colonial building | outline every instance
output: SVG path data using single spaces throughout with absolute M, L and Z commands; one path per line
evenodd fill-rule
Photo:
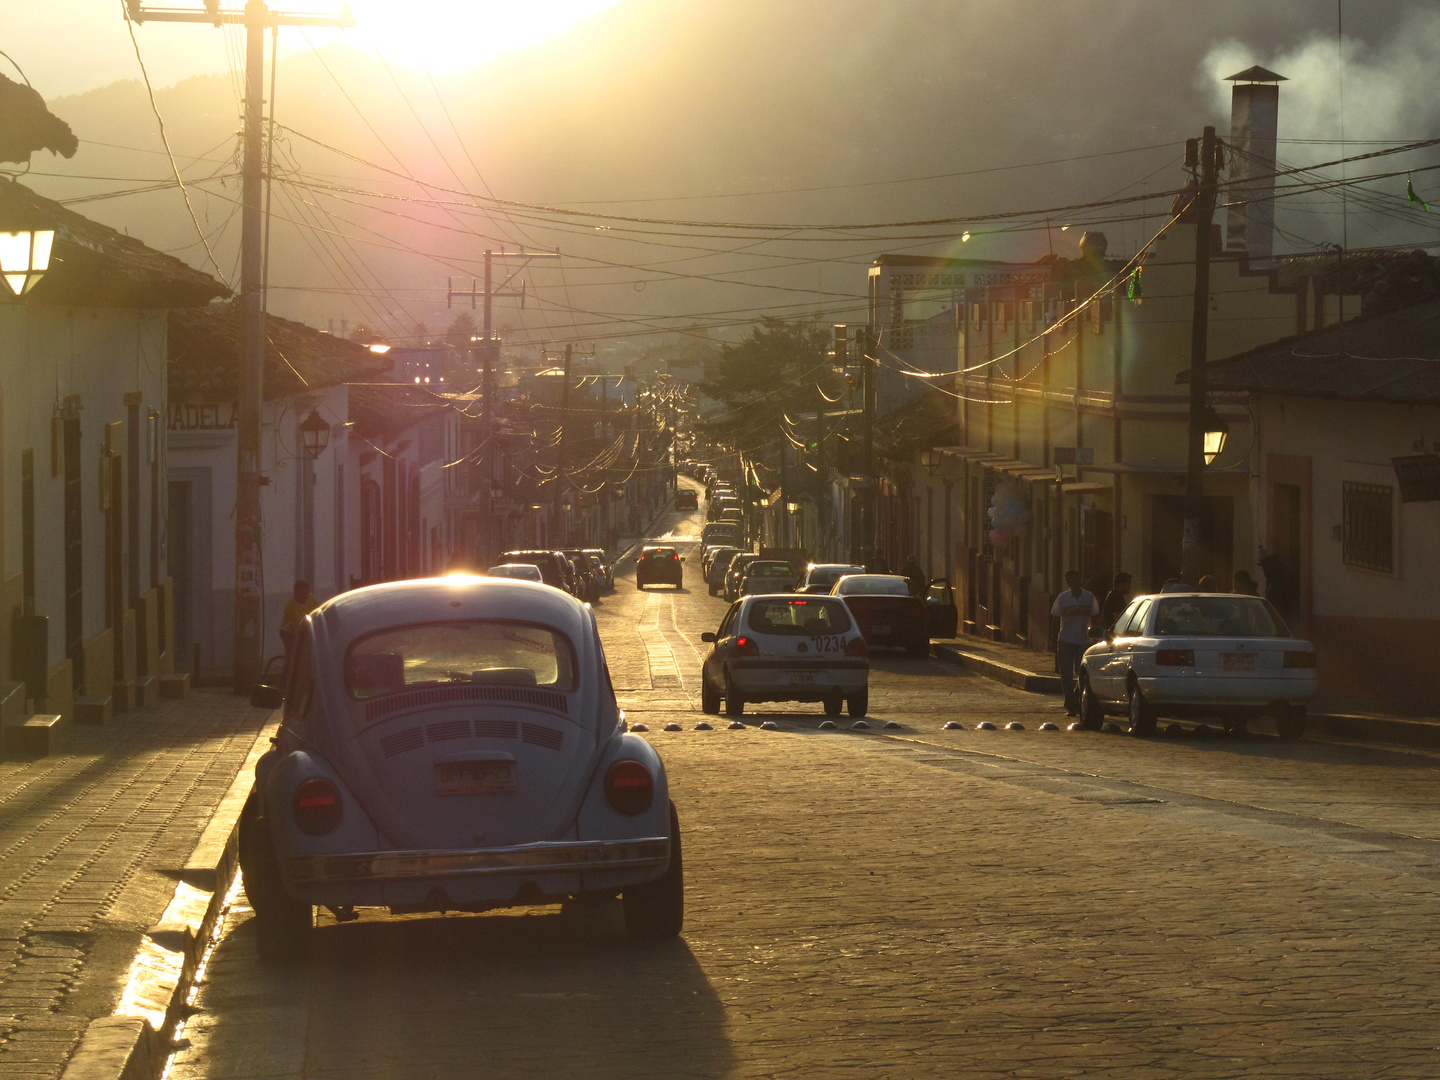
M 113 709 L 150 701 L 175 662 L 166 536 L 166 366 L 169 311 L 202 306 L 226 290 L 219 281 L 12 182 L 0 180 L 0 233 L 54 234 L 47 260 L 35 259 L 31 277 L 0 286 L 0 588 L 7 617 L 0 620 L 0 715 L 13 722 L 26 708 L 89 720 L 105 720 Z

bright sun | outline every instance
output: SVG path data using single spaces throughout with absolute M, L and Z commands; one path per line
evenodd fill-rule
M 426 64 L 432 71 L 454 71 L 472 68 L 502 54 L 548 39 L 621 0 L 394 0 L 351 0 L 359 35 L 372 41 L 388 60 L 414 69 Z

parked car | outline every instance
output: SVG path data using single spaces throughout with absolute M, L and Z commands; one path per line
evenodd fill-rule
M 953 588 L 947 578 L 933 578 L 930 582 L 925 599 L 927 612 L 929 617 L 929 631 L 931 638 L 947 639 L 956 637 L 958 627 L 958 608 L 955 601 Z
M 359 907 L 387 907 L 391 913 L 468 911 L 621 895 L 627 928 L 638 939 L 678 935 L 684 918 L 681 833 L 660 757 L 644 739 L 627 733 L 606 673 L 595 616 L 577 600 L 535 583 L 475 577 L 450 577 L 376 585 L 347 592 L 321 605 L 303 624 L 286 688 L 257 686 L 252 703 L 285 709 L 275 744 L 256 764 L 254 789 L 241 813 L 238 848 L 244 886 L 255 915 L 258 951 L 268 961 L 301 956 L 320 905 L 348 921 Z
M 1133 735 L 1152 735 L 1160 717 L 1218 717 L 1227 729 L 1242 733 L 1254 716 L 1270 715 L 1281 738 L 1298 739 L 1304 734 L 1307 706 L 1317 692 L 1316 653 L 1310 642 L 1294 637 L 1269 600 L 1240 594 L 1174 593 L 1136 597 L 1118 618 L 1109 637 L 1086 650 L 1079 679 L 1082 726 L 1098 729 L 1107 713 L 1127 714 Z
M 576 596 L 584 601 L 593 602 L 598 601 L 601 588 L 601 580 L 598 570 L 588 554 L 582 549 L 563 549 L 562 553 L 569 559 L 575 569 L 576 581 Z
M 642 548 L 636 567 L 636 589 L 642 589 L 649 585 L 659 583 L 671 584 L 678 588 L 683 586 L 683 559 L 673 546 L 647 545 Z
M 904 648 L 910 656 L 924 656 L 929 654 L 929 616 L 923 600 L 910 594 L 909 582 L 902 575 L 859 574 L 843 576 L 832 586 L 831 594 L 843 599 L 860 628 L 869 646 L 886 645 Z
M 852 717 L 864 716 L 868 709 L 868 653 L 864 639 L 843 602 L 833 598 L 789 594 L 744 597 L 730 607 L 716 632 L 702 634 L 702 640 L 713 645 L 702 666 L 702 710 L 718 714 L 722 705 L 731 716 L 741 716 L 747 703 L 766 701 L 823 702 L 826 715 L 838 716 L 844 704 Z
M 602 587 L 607 591 L 614 591 L 614 581 L 613 566 L 608 556 L 603 549 L 582 549 L 596 565 L 597 570 L 600 575 Z
M 793 591 L 795 583 L 794 574 L 788 562 L 777 560 L 757 560 L 750 563 L 740 585 L 740 595 L 757 595 L 767 593 L 788 593 Z
M 681 487 L 676 490 L 675 501 L 675 510 L 698 510 L 698 494 L 693 488 Z
M 540 569 L 544 583 L 574 594 L 574 571 L 569 561 L 560 551 L 526 550 L 515 550 L 502 553 L 500 559 L 501 563 L 529 563 L 535 565 Z
M 836 581 L 843 576 L 853 574 L 862 574 L 866 572 L 864 567 L 851 564 L 820 564 L 812 563 L 807 565 L 794 591 L 810 594 L 829 594 Z
M 732 602 L 740 597 L 740 581 L 747 566 L 761 556 L 752 552 L 741 552 L 733 558 L 727 571 L 723 588 L 723 595 L 726 600 Z
M 506 563 L 490 567 L 486 572 L 487 576 L 496 577 L 502 577 L 543 583 L 543 577 L 539 567 L 530 563 Z
M 715 596 L 723 586 L 727 570 L 734 557 L 740 553 L 738 548 L 730 547 L 709 548 L 708 561 L 705 565 L 705 579 L 710 595 Z
M 721 545 L 738 546 L 740 541 L 740 531 L 734 522 L 717 522 L 711 521 L 702 526 L 701 535 L 702 546 Z

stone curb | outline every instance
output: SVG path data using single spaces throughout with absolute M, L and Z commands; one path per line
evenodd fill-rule
M 181 873 L 181 878 L 160 922 L 149 928 L 132 960 L 125 990 L 114 1014 L 91 1021 L 62 1074 L 62 1080 L 158 1080 L 166 1064 L 178 1026 L 185 1017 L 193 984 L 238 872 L 238 824 L 240 813 L 252 787 L 254 764 L 269 747 L 279 720 L 266 722 L 225 796 L 221 800 Z
M 937 659 L 975 672 L 985 677 L 1028 692 L 1037 693 L 1057 694 L 1061 692 L 1061 683 L 1058 675 L 1043 675 L 966 651 L 960 647 L 947 643 L 933 642 L 932 647 Z

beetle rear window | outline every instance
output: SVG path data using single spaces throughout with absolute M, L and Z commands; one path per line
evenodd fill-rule
M 750 630 L 758 634 L 814 635 L 842 633 L 850 630 L 851 622 L 847 609 L 841 601 L 812 597 L 804 599 L 792 598 L 757 601 L 751 605 L 747 618 Z
M 344 672 L 347 694 L 359 701 L 411 688 L 466 684 L 542 687 L 567 692 L 577 689 L 577 672 L 573 646 L 563 634 L 544 626 L 518 622 L 470 620 L 407 625 L 374 632 L 354 642 L 346 654 Z

